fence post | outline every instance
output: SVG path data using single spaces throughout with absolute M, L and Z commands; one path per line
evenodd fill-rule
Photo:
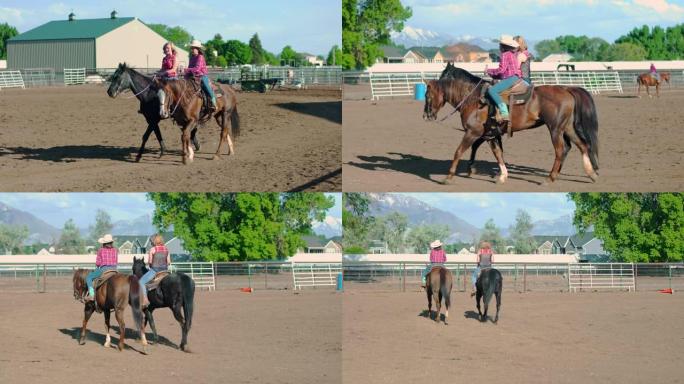
M 523 264 L 523 292 L 525 292 L 527 291 L 526 284 L 526 264 Z
M 402 284 L 402 292 L 406 292 L 406 263 L 402 263 L 402 277 L 403 275 Z
M 265 265 L 265 284 L 264 289 L 268 289 L 268 264 L 267 262 L 263 265 Z
M 46 264 L 43 264 L 43 293 L 46 292 L 46 272 L 47 272 L 46 268 Z
M 251 288 L 251 264 L 246 265 L 248 266 L 248 287 Z

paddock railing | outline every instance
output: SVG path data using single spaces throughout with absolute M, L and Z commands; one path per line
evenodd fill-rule
M 10 70 L 12 71 L 0 71 L 0 89 L 5 88 L 25 88 L 24 80 L 20 71 Z
M 295 290 L 300 290 L 306 287 L 331 286 L 335 286 L 337 281 L 337 277 L 342 271 L 342 263 L 326 263 L 322 264 L 314 263 L 293 263 L 292 270 L 293 285 Z
M 73 69 L 64 68 L 64 85 L 72 85 L 85 84 L 86 70 L 85 68 L 81 68 Z
M 635 269 L 635 265 L 630 263 L 595 263 L 591 264 L 568 264 L 568 291 L 575 292 L 584 290 L 607 289 L 625 289 L 629 291 L 636 291 Z

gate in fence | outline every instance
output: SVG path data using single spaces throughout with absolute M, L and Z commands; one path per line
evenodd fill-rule
M 599 263 L 595 264 L 568 264 L 568 287 L 570 292 L 576 292 L 585 289 L 591 290 L 596 289 L 626 289 L 629 291 L 636 290 L 634 264 L 628 263 Z
M 16 87 L 25 88 L 25 84 L 22 75 L 20 71 L 0 71 L 0 89 L 5 88 L 11 88 Z
M 214 262 L 187 262 L 189 263 L 176 262 L 171 265 L 172 272 L 181 272 L 187 274 L 194 280 L 196 288 L 205 289 L 212 291 L 216 289 L 216 283 L 214 271 Z
M 86 72 L 85 68 L 70 69 L 66 68 L 64 70 L 64 85 L 70 85 L 85 84 L 85 72 Z
M 337 281 L 337 277 L 342 271 L 342 263 L 292 263 L 292 267 L 293 285 L 295 290 L 301 289 L 305 287 L 330 286 L 336 286 Z

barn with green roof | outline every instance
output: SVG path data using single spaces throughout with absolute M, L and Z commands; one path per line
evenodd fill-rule
M 108 18 L 78 20 L 72 12 L 65 20 L 51 21 L 7 40 L 8 68 L 12 69 L 51 68 L 60 73 L 64 68 L 85 68 L 89 70 L 115 68 L 122 61 L 139 68 L 156 68 L 160 66 L 163 56 L 162 47 L 166 40 L 135 17 L 117 17 L 115 10 Z M 188 52 L 178 48 L 179 63 L 187 66 Z

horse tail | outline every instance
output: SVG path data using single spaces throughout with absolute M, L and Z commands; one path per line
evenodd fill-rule
M 240 120 L 239 115 L 237 109 L 237 105 L 234 105 L 230 115 L 231 125 L 231 135 L 233 140 L 236 140 L 238 136 L 239 138 L 240 132 Z
M 195 284 L 193 280 L 187 274 L 179 273 L 180 278 L 181 282 L 183 305 L 185 323 L 186 327 L 186 333 L 190 330 L 192 322 L 193 313 L 194 307 L 194 300 Z
M 599 169 L 598 154 L 599 149 L 598 128 L 598 123 L 597 112 L 594 101 L 589 92 L 583 88 L 577 87 L 569 87 L 568 90 L 575 100 L 574 117 L 574 129 L 579 138 L 588 146 L 589 156 L 592 165 L 595 171 Z
M 134 275 L 128 276 L 130 290 L 129 291 L 129 305 L 131 306 L 135 323 L 139 333 L 142 333 L 143 321 L 143 317 L 141 307 L 140 285 L 138 277 Z
M 483 286 L 484 294 L 484 303 L 489 303 L 492 296 L 496 291 L 498 283 L 496 280 L 496 275 L 500 275 L 497 270 L 491 269 L 487 271 L 486 282 L 486 287 Z M 483 285 L 485 281 L 484 278 L 482 281 Z M 481 276 L 482 279 L 485 276 Z

